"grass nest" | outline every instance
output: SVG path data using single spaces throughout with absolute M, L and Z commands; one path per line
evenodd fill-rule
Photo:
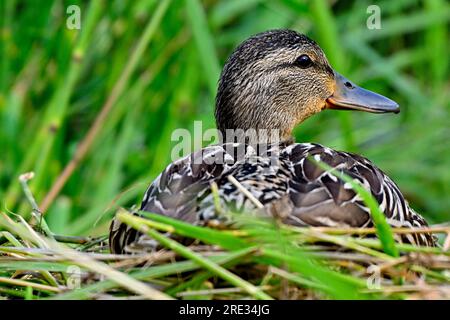
M 450 299 L 450 264 L 449 237 L 443 237 L 444 245 L 432 248 L 396 243 L 397 256 L 386 254 L 381 241 L 376 237 L 366 237 L 377 233 L 377 229 L 299 228 L 280 224 L 275 221 L 240 216 L 232 229 L 217 229 L 195 226 L 155 214 L 143 213 L 137 216 L 121 208 L 116 216 L 121 220 L 158 241 L 159 247 L 150 252 L 120 255 L 109 253 L 107 236 L 96 238 L 72 237 L 55 235 L 45 228 L 45 222 L 40 219 L 40 228 L 34 227 L 18 215 L 15 219 L 3 214 L 0 220 L 2 226 L 0 252 L 0 295 L 7 299 L 265 299 Z M 416 232 L 430 232 L 446 235 L 450 234 L 450 226 L 440 225 L 422 229 L 391 229 L 392 234 Z M 187 245 L 168 237 L 169 233 L 196 240 Z

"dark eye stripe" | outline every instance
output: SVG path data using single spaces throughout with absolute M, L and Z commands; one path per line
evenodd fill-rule
M 324 68 L 326 72 L 333 76 L 334 76 L 334 72 L 332 68 L 328 65 L 326 65 L 325 68 Z
M 298 68 L 298 66 L 291 62 L 284 62 L 272 67 L 265 70 L 267 72 L 273 72 L 281 69 L 290 68 Z M 334 72 L 332 68 L 330 66 L 326 65 L 325 66 L 319 63 L 314 63 L 313 61 L 313 63 L 310 68 L 311 68 L 324 71 L 329 74 L 333 76 L 334 76 Z

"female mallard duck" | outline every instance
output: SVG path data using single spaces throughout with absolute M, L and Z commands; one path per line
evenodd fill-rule
M 263 206 L 263 212 L 280 216 L 285 223 L 301 226 L 362 227 L 372 227 L 370 211 L 349 184 L 317 166 L 309 156 L 315 158 L 361 182 L 363 186 L 373 194 L 391 225 L 397 227 L 418 227 L 427 226 L 426 221 L 409 206 L 396 184 L 370 161 L 359 155 L 337 151 L 314 143 L 294 143 L 291 134 L 294 127 L 312 115 L 327 108 L 365 111 L 375 113 L 399 112 L 399 106 L 392 100 L 359 87 L 332 69 L 320 47 L 307 37 L 290 30 L 274 30 L 255 35 L 242 43 L 229 58 L 221 74 L 216 102 L 215 114 L 217 126 L 224 137 L 229 136 L 230 129 L 254 132 L 252 138 L 260 142 L 258 134 L 266 130 L 279 132 L 280 140 L 273 140 L 266 134 L 266 147 L 264 152 L 259 152 L 248 143 L 226 143 L 207 147 L 170 164 L 148 188 L 141 205 L 141 210 L 157 213 L 199 225 L 218 220 L 211 193 L 211 183 L 216 182 L 221 201 L 243 210 L 255 209 L 255 197 Z M 116 220 L 111 224 L 110 245 L 112 252 L 119 253 L 130 251 L 134 244 L 146 242 L 143 235 Z M 406 235 L 402 240 L 410 243 L 434 246 L 434 240 L 431 234 Z M 252 197 L 245 196 L 238 184 L 251 193 Z M 239 148 L 244 152 L 238 157 Z M 209 161 L 221 158 L 225 161 Z

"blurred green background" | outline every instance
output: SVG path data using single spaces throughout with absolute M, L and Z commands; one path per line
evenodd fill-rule
M 434 223 L 450 221 L 450 170 L 449 41 L 450 6 L 445 0 L 354 1 L 248 0 L 99 1 L 75 1 L 1 0 L 0 8 L 0 211 L 29 216 L 31 207 L 24 196 L 18 180 L 21 173 L 33 170 L 37 176 L 29 183 L 37 201 L 41 203 L 69 161 L 75 157 L 82 141 L 105 105 L 103 116 L 94 130 L 92 145 L 74 167 L 74 171 L 47 210 L 48 221 L 54 232 L 66 234 L 104 234 L 118 205 L 130 206 L 139 202 L 147 186 L 170 161 L 172 131 L 177 128 L 193 129 L 193 120 L 202 120 L 204 129 L 214 127 L 213 108 L 218 78 L 222 65 L 235 46 L 252 34 L 274 28 L 290 28 L 306 34 L 321 45 L 335 69 L 360 85 L 396 100 L 402 106 L 400 115 L 387 115 L 326 111 L 309 119 L 295 130 L 297 141 L 321 143 L 333 148 L 360 153 L 370 159 L 396 181 L 414 208 Z M 81 10 L 81 30 L 66 28 L 67 6 L 77 4 Z M 377 4 L 381 10 L 381 29 L 369 30 L 366 25 L 368 5 Z

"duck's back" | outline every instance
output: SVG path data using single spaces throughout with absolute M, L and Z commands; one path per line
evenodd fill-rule
M 249 145 L 235 143 L 212 146 L 203 149 L 170 164 L 147 189 L 140 210 L 157 213 L 199 225 L 222 221 L 223 217 L 218 216 L 211 191 L 211 183 L 216 182 L 222 205 L 231 205 L 236 210 L 243 212 L 256 209 L 255 202 L 247 196 L 229 179 L 230 175 L 259 202 L 265 207 L 258 211 L 264 215 L 276 215 L 285 223 L 301 226 L 360 227 L 369 227 L 373 225 L 369 210 L 356 192 L 346 183 L 331 173 L 320 168 L 311 158 L 320 161 L 357 180 L 372 193 L 392 226 L 399 227 L 421 227 L 427 225 L 424 219 L 411 209 L 396 185 L 390 178 L 368 160 L 355 154 L 336 151 L 320 145 L 311 143 L 262 145 L 255 148 Z M 141 236 L 134 230 L 115 220 L 111 226 L 110 243 L 112 251 L 122 253 L 127 245 L 138 242 Z M 405 235 L 401 240 L 412 244 L 434 245 L 434 239 L 429 234 Z

